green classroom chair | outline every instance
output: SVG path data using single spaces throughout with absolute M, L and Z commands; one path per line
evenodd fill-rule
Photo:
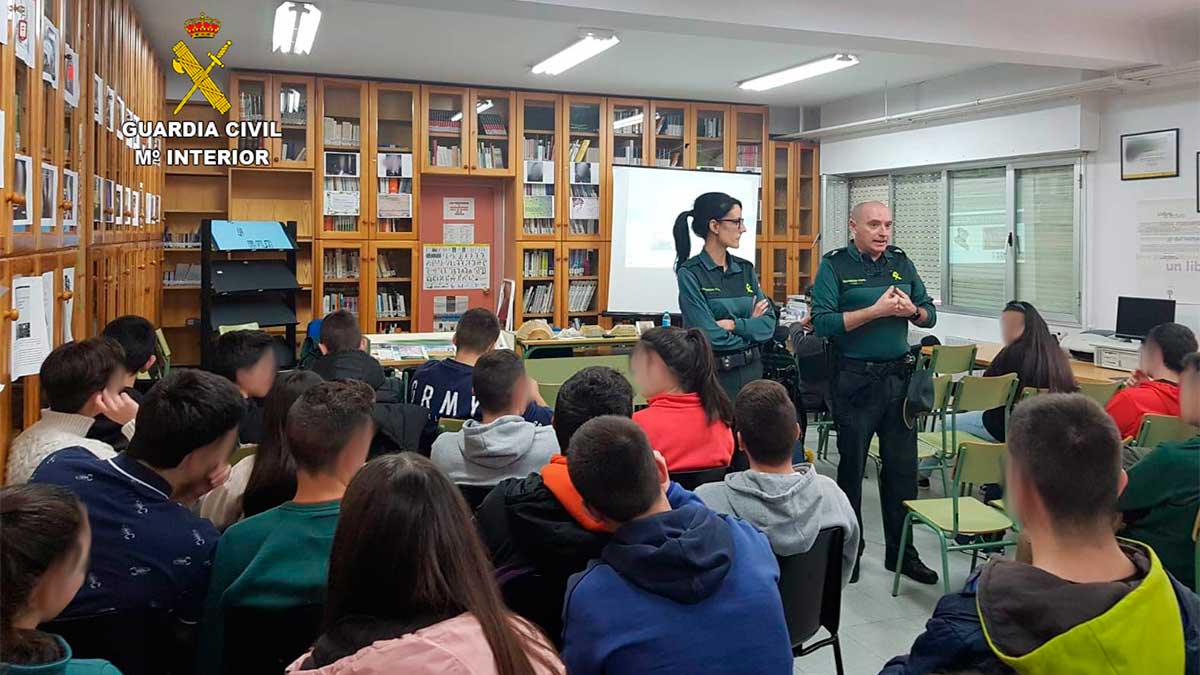
M 930 528 L 939 539 L 944 593 L 950 593 L 948 555 L 950 551 L 972 551 L 973 568 L 978 550 L 1012 546 L 1016 544 L 1016 539 L 984 540 L 989 535 L 1002 534 L 1014 526 L 1013 520 L 1004 512 L 985 504 L 972 496 L 960 496 L 965 486 L 1004 482 L 1004 464 L 1006 457 L 1006 444 L 963 441 L 957 449 L 953 475 L 953 487 L 949 497 L 911 500 L 903 502 L 907 510 L 898 550 L 903 552 L 908 544 L 912 526 L 921 525 Z M 892 596 L 898 595 L 901 565 L 897 565 L 893 580 Z M 967 543 L 957 543 L 961 535 L 967 537 Z
M 443 432 L 458 432 L 462 430 L 465 420 L 453 418 L 444 417 L 440 418 L 438 423 L 440 428 Z
M 1038 395 L 1047 393 L 1050 391 L 1046 388 L 1023 387 L 1019 397 L 1019 401 L 1023 401 Z
M 933 345 L 930 366 L 932 370 L 937 375 L 946 374 L 952 375 L 961 374 L 970 374 L 975 368 L 978 345 L 973 344 L 965 345 Z
M 1117 392 L 1122 386 L 1122 382 L 1098 383 L 1080 382 L 1078 385 L 1080 393 L 1094 401 L 1102 407 L 1105 407 L 1109 401 Z
M 231 454 L 229 461 L 230 466 L 235 465 L 243 459 L 256 453 L 258 447 L 257 444 L 243 444 Z
M 1133 445 L 1143 448 L 1153 448 L 1164 442 L 1179 441 L 1185 440 L 1200 434 L 1200 427 L 1185 423 L 1179 417 L 1151 414 L 1145 414 Z
M 918 432 L 918 455 L 922 454 L 921 446 L 929 446 L 928 456 L 937 457 L 937 464 L 923 468 L 932 471 L 938 471 L 941 475 L 945 494 L 949 494 L 950 485 L 946 473 L 954 464 L 954 450 L 964 442 L 984 443 L 988 441 L 970 433 L 957 431 L 957 414 L 984 411 L 999 407 L 1003 407 L 1005 429 L 1018 386 L 1018 379 L 1015 373 L 1005 375 L 992 377 L 974 376 L 965 376 L 950 387 L 950 398 L 938 431 Z
M 256 322 L 251 322 L 242 324 L 224 325 L 218 326 L 219 335 L 225 335 L 226 333 L 244 330 L 259 330 L 261 326 Z
M 944 435 L 945 414 L 953 386 L 952 377 L 948 375 L 936 375 L 933 379 L 934 390 L 933 405 L 931 412 L 918 418 L 914 426 L 919 429 L 924 427 L 925 419 L 930 418 L 942 426 L 942 435 Z M 939 432 L 918 432 L 917 457 L 918 463 L 937 456 L 939 446 L 920 441 L 922 434 L 935 434 Z M 873 435 L 868 450 L 868 456 L 875 462 L 878 473 L 882 463 L 880 454 L 878 437 Z M 921 470 L 939 471 L 942 476 L 944 490 L 949 488 L 943 465 L 940 461 L 937 465 L 921 466 Z
M 559 389 L 566 380 L 581 369 L 591 366 L 608 366 L 620 372 L 632 385 L 633 381 L 630 369 L 628 355 L 605 355 L 603 356 L 587 356 L 529 359 L 524 362 L 526 373 L 538 382 L 540 391 L 548 406 L 553 408 Z M 634 405 L 645 405 L 645 401 L 635 390 Z
M 164 333 L 160 327 L 155 330 L 158 350 L 158 365 L 160 378 L 165 377 L 170 374 L 171 351 Z

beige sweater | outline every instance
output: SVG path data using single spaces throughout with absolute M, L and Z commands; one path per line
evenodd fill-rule
M 110 445 L 101 441 L 85 437 L 94 421 L 92 417 L 70 413 L 57 412 L 47 409 L 42 411 L 41 419 L 20 433 L 14 440 L 9 451 L 5 484 L 9 485 L 27 482 L 35 470 L 45 458 L 59 450 L 70 447 L 83 447 L 102 459 L 112 458 L 117 454 Z M 129 440 L 134 436 L 135 422 L 131 421 L 122 427 L 122 432 Z

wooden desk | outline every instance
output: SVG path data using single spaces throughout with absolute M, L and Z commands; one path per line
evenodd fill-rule
M 602 347 L 630 347 L 638 341 L 637 335 L 629 337 L 608 337 L 552 339 L 525 340 L 520 338 L 516 339 L 518 352 L 525 358 L 530 358 L 533 353 L 539 350 L 553 348 L 569 348 L 578 349 Z
M 1102 367 L 1068 357 L 1071 369 L 1077 381 L 1093 383 L 1108 383 L 1116 381 L 1123 382 L 1129 377 L 1129 373 L 1119 370 Z M 987 342 L 977 342 L 976 365 L 985 368 L 989 366 L 1004 346 L 1000 344 Z M 932 355 L 932 347 L 924 347 L 921 352 L 926 355 Z

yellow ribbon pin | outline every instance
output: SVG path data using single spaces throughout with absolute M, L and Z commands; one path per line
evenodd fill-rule
M 893 279 L 898 281 L 902 279 L 901 275 L 896 271 L 892 271 L 892 277 Z
M 748 283 L 746 283 L 745 287 L 748 294 L 753 294 L 753 290 L 751 285 Z

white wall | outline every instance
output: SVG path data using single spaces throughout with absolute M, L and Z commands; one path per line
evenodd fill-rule
M 1183 86 L 1126 93 L 1106 93 L 1092 96 L 1080 106 L 1081 116 L 1030 115 L 1040 109 L 1019 109 L 980 119 L 953 120 L 915 130 L 884 132 L 847 140 L 824 141 L 821 155 L 822 173 L 867 170 L 898 168 L 934 163 L 934 159 L 959 154 L 963 144 L 979 149 L 997 149 L 996 159 L 1012 155 L 1003 154 L 1005 144 L 1020 144 L 1032 149 L 1062 145 L 1061 138 L 1080 140 L 1085 153 L 1084 220 L 1086 248 L 1083 319 L 1085 328 L 1113 328 L 1118 295 L 1136 293 L 1136 208 L 1139 200 L 1161 198 L 1196 198 L 1196 153 L 1200 148 L 1200 87 L 1193 83 Z M 959 102 L 983 96 L 1063 84 L 1064 70 L 1040 73 L 1028 68 L 1000 67 L 974 71 L 974 84 L 964 84 L 963 75 L 907 87 L 899 95 L 907 101 L 905 111 Z M 1176 178 L 1121 182 L 1119 175 L 1120 134 L 1180 127 L 1180 176 Z M 944 340 L 949 337 L 996 341 L 999 337 L 998 319 L 942 313 L 934 333 Z M 883 114 L 880 95 L 837 101 L 822 108 L 822 126 L 873 118 Z M 1200 332 L 1200 305 L 1179 305 L 1176 319 Z M 979 137 L 1005 130 L 1023 135 L 1020 141 Z M 912 148 L 911 143 L 919 140 L 921 147 L 946 146 L 936 151 Z M 1021 131 L 1019 122 L 1035 121 L 1039 126 Z M 889 114 L 899 111 L 891 107 L 899 98 L 889 95 Z

